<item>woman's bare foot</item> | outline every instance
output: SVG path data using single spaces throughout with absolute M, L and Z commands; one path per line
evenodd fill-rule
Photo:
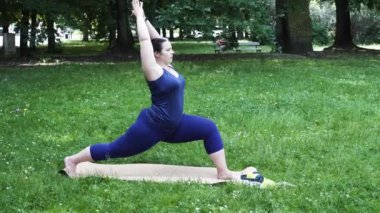
M 73 177 L 76 175 L 76 169 L 77 163 L 73 161 L 70 157 L 66 157 L 64 160 L 65 167 L 64 171 L 65 170 L 68 175 L 68 176 Z

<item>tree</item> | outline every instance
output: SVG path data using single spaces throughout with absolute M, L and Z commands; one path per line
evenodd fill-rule
M 334 42 L 332 46 L 325 49 L 325 50 L 336 49 L 345 49 L 347 50 L 360 48 L 353 43 L 353 38 L 351 28 L 351 21 L 350 12 L 352 7 L 360 10 L 361 4 L 365 4 L 370 8 L 375 8 L 380 9 L 380 1 L 370 0 L 334 0 L 336 8 L 336 30 L 335 35 Z
M 81 30 L 83 35 L 82 41 L 87 42 L 93 34 L 94 28 L 100 23 L 104 22 L 109 18 L 104 16 L 104 15 L 108 9 L 107 4 L 112 0 L 92 0 L 82 1 L 66 0 L 71 9 L 71 12 L 63 14 L 62 24 L 68 26 Z M 103 29 L 98 29 L 101 30 Z
M 350 13 L 349 0 L 333 0 L 335 1 L 336 9 L 336 28 L 334 42 L 331 48 L 352 49 L 357 47 L 353 42 L 352 38 L 351 25 Z
M 264 28 L 270 24 L 268 12 L 269 3 L 265 0 L 252 0 L 254 1 L 242 0 L 219 1 L 209 0 L 200 1 L 192 0 L 184 0 L 180 1 L 173 1 L 164 7 L 160 7 L 157 18 L 158 27 L 173 29 L 178 28 L 182 36 L 190 36 L 195 30 L 203 32 L 204 37 L 212 39 L 213 30 L 217 29 L 223 31 L 224 35 L 236 40 L 240 32 L 247 32 L 251 34 L 251 38 L 262 38 L 255 32 L 262 32 L 262 28 Z
M 0 26 L 4 27 L 3 28 L 3 33 L 8 33 L 9 31 L 9 25 L 13 23 L 18 19 L 20 12 L 20 1 L 18 0 L 0 0 L 0 6 L 1 4 L 0 11 Z
M 134 42 L 130 25 L 129 20 L 129 15 L 131 11 L 128 9 L 127 5 L 126 0 L 117 0 L 117 33 L 116 46 L 113 47 L 114 50 L 124 52 L 129 52 L 133 51 L 134 43 Z
M 29 17 L 30 19 L 29 11 L 27 10 L 22 10 L 22 15 L 21 20 L 19 25 L 20 31 L 20 56 L 23 57 L 28 56 L 29 54 L 28 41 L 29 37 L 28 33 L 29 25 Z
M 287 53 L 300 54 L 304 54 L 312 51 L 312 34 L 311 21 L 309 12 L 309 8 L 310 0 L 297 0 L 293 1 L 287 0 L 276 0 L 276 11 L 277 15 L 276 28 L 276 35 L 277 41 L 281 48 L 282 52 Z
M 30 44 L 35 43 L 36 36 L 35 33 L 37 32 L 36 28 L 38 24 L 36 19 L 39 14 L 43 21 L 42 28 L 40 32 L 42 39 L 47 37 L 48 43 L 48 52 L 57 52 L 58 50 L 56 42 L 56 34 L 55 23 L 58 17 L 63 14 L 71 11 L 66 1 L 54 0 L 42 0 L 38 1 L 32 0 L 22 0 L 22 6 L 21 10 L 26 12 L 27 11 L 33 15 L 32 18 L 31 32 L 32 32 L 31 36 L 34 40 Z M 29 30 L 29 26 L 27 29 Z M 29 14 L 28 19 L 29 21 Z

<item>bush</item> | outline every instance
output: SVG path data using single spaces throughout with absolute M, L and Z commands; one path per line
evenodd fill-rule
M 353 38 L 355 43 L 363 44 L 367 44 L 380 43 L 380 13 L 377 11 L 368 9 L 367 7 L 362 7 L 360 11 L 354 11 L 352 14 L 351 20 L 352 32 Z
M 332 9 L 332 4 L 327 2 L 321 3 L 311 2 L 310 7 L 310 15 L 312 22 L 312 31 L 313 44 L 322 45 L 327 45 L 333 41 L 332 33 L 330 33 L 335 26 L 335 10 Z

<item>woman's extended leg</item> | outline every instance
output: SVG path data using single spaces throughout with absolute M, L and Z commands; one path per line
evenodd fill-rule
M 203 140 L 206 151 L 216 167 L 219 179 L 238 179 L 240 174 L 239 172 L 233 172 L 229 170 L 227 166 L 223 144 L 219 131 L 214 122 L 209 119 L 200 116 L 190 115 L 184 114 L 180 123 L 177 129 L 170 137 L 165 139 L 165 142 L 174 143 L 188 142 L 198 140 Z
M 76 165 L 81 162 L 90 161 L 94 161 L 105 160 L 111 158 L 116 158 L 133 156 L 143 152 L 149 149 L 157 143 L 158 143 L 163 136 L 161 132 L 151 124 L 149 122 L 146 117 L 144 113 L 140 113 L 140 115 L 135 123 L 129 128 L 127 132 L 111 143 L 103 143 L 97 144 L 90 146 L 79 152 L 73 155 L 67 157 L 64 159 L 66 172 L 71 176 L 75 176 Z

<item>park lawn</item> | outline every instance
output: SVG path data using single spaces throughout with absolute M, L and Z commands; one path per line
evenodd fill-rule
M 74 55 L 81 56 L 89 56 L 96 55 L 104 53 L 108 51 L 109 43 L 104 41 L 93 41 L 85 42 L 73 40 L 74 41 L 65 41 L 59 44 L 59 51 L 56 53 L 47 53 L 47 46 L 39 46 L 34 54 L 35 55 L 41 58 L 45 58 L 61 56 L 70 56 Z M 171 41 L 174 50 L 176 54 L 184 55 L 189 54 L 214 54 L 214 46 L 213 42 L 209 41 L 202 41 L 186 40 L 184 41 Z M 261 53 L 270 53 L 272 50 L 272 46 L 263 44 L 261 47 Z M 256 53 L 256 50 L 248 47 L 243 46 L 239 49 L 241 49 L 241 53 Z M 380 45 L 376 44 L 370 45 L 359 45 L 364 48 L 375 49 L 380 50 Z M 321 51 L 328 46 L 320 46 L 314 45 L 313 48 L 314 51 Z M 239 54 L 233 50 L 229 50 L 228 53 L 232 53 Z M 247 42 L 246 40 L 242 40 L 238 42 Z M 138 44 L 136 44 L 136 48 L 140 48 Z
M 0 75 L 0 158 L 1 162 L 0 179 L 1 194 L 0 205 L 4 212 L 171 212 L 250 212 L 380 212 L 380 184 L 379 159 L 380 135 L 380 61 L 376 58 L 355 58 L 348 57 L 335 59 L 263 59 L 192 62 L 178 62 L 173 65 L 187 78 L 185 112 L 213 118 L 221 131 L 230 168 L 236 170 L 249 166 L 256 166 L 263 175 L 277 181 L 285 180 L 297 186 L 293 188 L 261 189 L 231 184 L 215 186 L 179 183 L 173 184 L 142 182 L 128 182 L 99 178 L 69 179 L 56 174 L 63 165 L 63 158 L 93 143 L 112 141 L 121 134 L 131 125 L 142 108 L 150 105 L 149 93 L 138 63 L 94 64 L 72 64 L 23 68 L 1 68 Z M 161 143 L 141 155 L 125 159 L 111 160 L 103 163 L 129 163 L 138 162 L 202 166 L 212 166 L 200 142 L 175 145 Z
M 76 41 L 67 41 L 60 44 L 59 51 L 56 53 L 47 53 L 47 46 L 39 46 L 34 54 L 42 58 L 46 58 L 60 56 L 70 56 L 75 55 L 79 56 L 94 55 L 101 54 L 107 51 L 109 43 L 105 42 L 100 42 L 92 41 L 88 42 Z M 214 54 L 214 44 L 210 41 L 172 41 L 173 48 L 176 54 L 182 54 L 180 55 L 189 54 Z M 271 51 L 271 47 L 267 45 L 262 45 L 262 53 L 267 53 Z M 256 53 L 256 50 L 252 49 L 243 49 L 241 53 Z M 234 53 L 236 52 L 230 49 L 229 53 Z M 138 44 L 136 44 L 136 48 L 140 48 Z
M 74 41 L 67 41 L 57 44 L 59 45 L 57 53 L 47 53 L 47 47 L 48 46 L 44 45 L 39 46 L 34 54 L 39 56 L 43 58 L 57 56 L 68 56 L 75 55 L 79 56 L 88 55 L 95 55 L 103 53 L 107 50 L 109 43 L 105 42 L 90 41 L 88 42 L 77 41 L 73 40 Z

